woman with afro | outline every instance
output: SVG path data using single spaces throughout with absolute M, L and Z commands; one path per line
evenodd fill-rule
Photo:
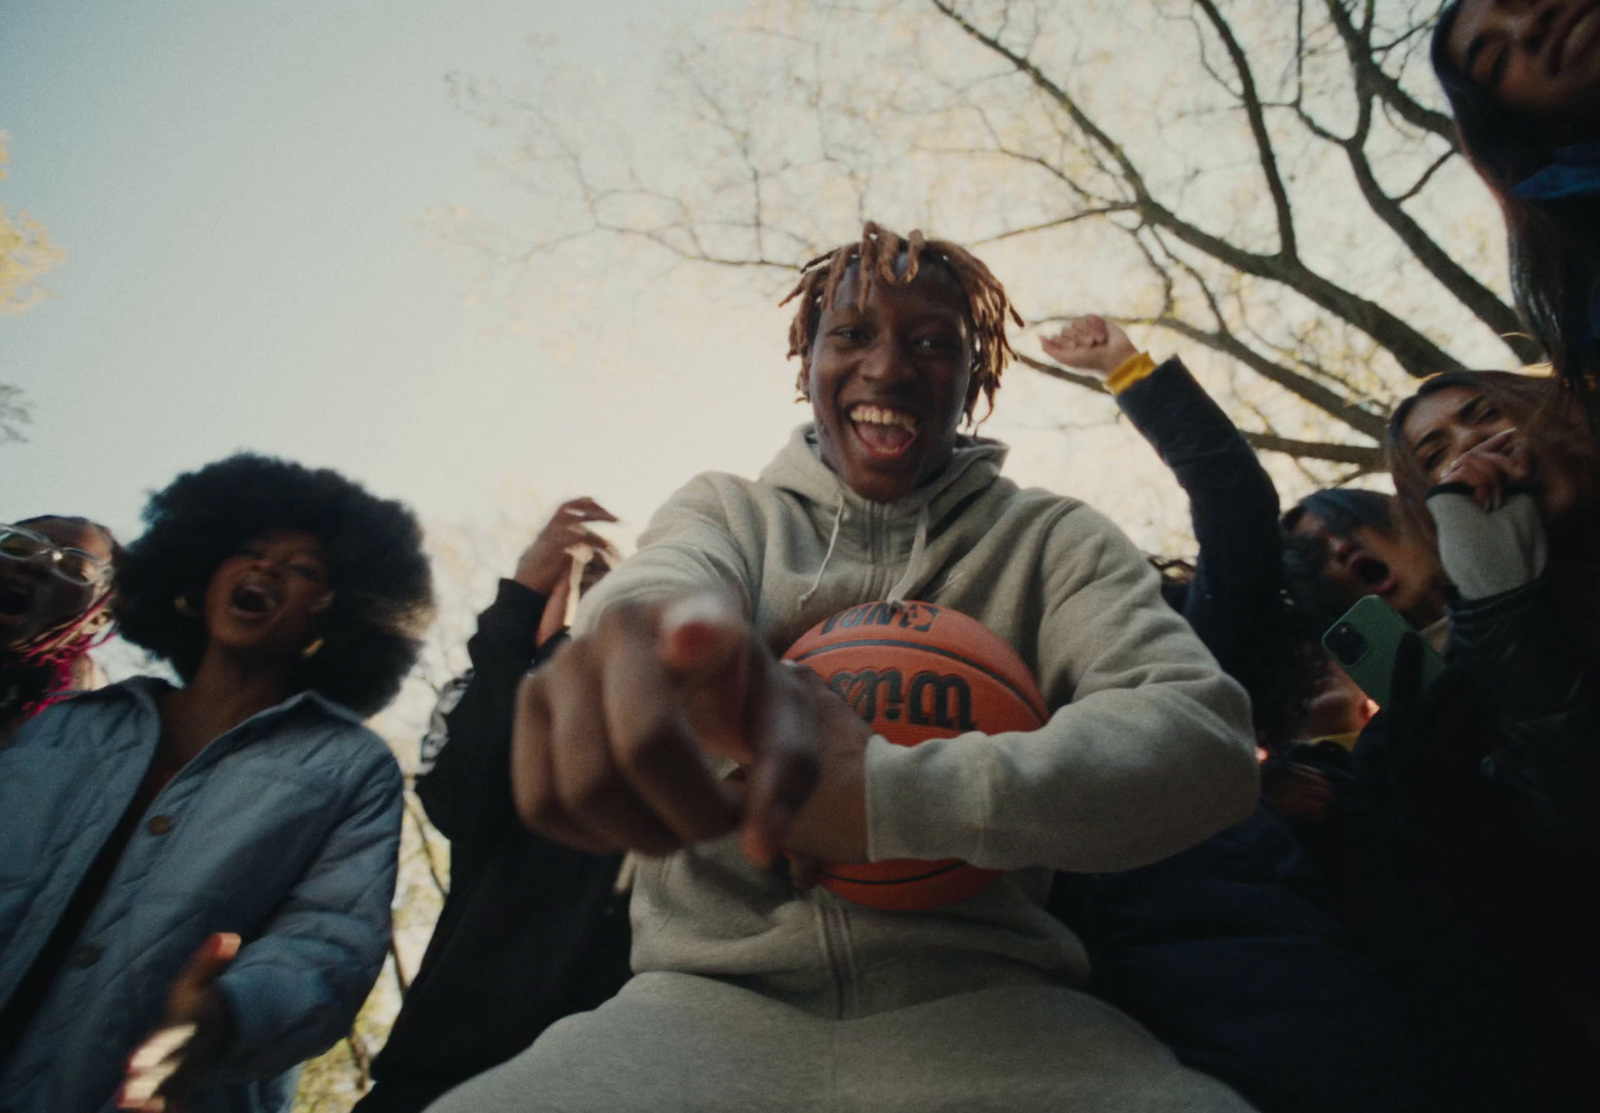
M 345 1033 L 379 972 L 387 947 L 402 801 L 402 774 L 384 743 L 361 722 L 392 699 L 416 655 L 418 633 L 431 611 L 430 577 L 418 526 L 404 505 L 376 498 L 336 473 L 254 455 L 238 455 L 185 475 L 154 496 L 144 514 L 148 528 L 118 567 L 116 611 L 124 637 L 171 664 L 184 686 L 142 676 L 62 702 L 29 722 L 0 761 L 0 1100 L 8 1110 L 74 1113 L 112 1108 L 215 1110 L 286 1110 L 293 1096 L 293 1067 Z

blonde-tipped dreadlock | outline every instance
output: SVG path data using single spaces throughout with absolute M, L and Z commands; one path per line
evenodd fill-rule
M 867 221 L 859 242 L 844 244 L 805 263 L 798 284 L 779 305 L 799 298 L 796 314 L 790 326 L 788 355 L 803 357 L 796 385 L 804 397 L 809 354 L 823 307 L 831 305 L 851 264 L 860 262 L 859 306 L 863 308 L 875 283 L 908 284 L 917 276 L 921 259 L 929 256 L 946 267 L 966 293 L 977 345 L 972 377 L 993 410 L 993 396 L 1005 367 L 1015 355 L 1005 331 L 1008 315 L 1020 328 L 1025 323 L 1009 302 L 1005 290 L 986 265 L 962 246 L 943 240 L 926 240 L 919 229 L 905 237 Z M 895 263 L 902 252 L 908 258 L 903 276 L 895 276 Z M 970 420 L 976 401 L 976 392 L 965 412 Z

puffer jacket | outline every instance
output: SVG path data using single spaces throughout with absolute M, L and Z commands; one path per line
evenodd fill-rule
M 90 1113 L 111 1109 L 128 1054 L 162 1022 L 168 990 L 192 954 L 214 932 L 238 932 L 244 945 L 218 982 L 231 1008 L 237 1031 L 214 1084 L 190 1097 L 189 1113 L 265 1113 L 290 1107 L 296 1064 L 328 1047 L 347 1030 L 380 970 L 388 945 L 402 803 L 402 774 L 384 743 L 348 708 L 304 692 L 251 718 L 215 739 L 160 791 L 135 829 L 96 906 L 0 1074 L 0 1109 L 8 1113 Z M 47 940 L 82 879 L 131 802 L 155 754 L 161 730 L 157 700 L 168 688 L 159 679 L 137 678 L 66 701 L 32 720 L 0 757 L 0 1005 L 10 999 Z

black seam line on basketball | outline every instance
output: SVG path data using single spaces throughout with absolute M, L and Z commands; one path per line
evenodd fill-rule
M 943 875 L 967 863 L 960 861 L 954 861 L 927 873 L 903 878 L 876 880 L 861 879 L 823 871 L 822 876 L 828 879 L 848 884 L 867 886 L 884 886 L 905 884 L 918 882 Z
M 970 667 L 990 677 L 1015 695 L 1044 721 L 1048 721 L 1049 715 L 1036 706 L 1030 697 L 1002 675 L 982 664 L 954 652 L 916 642 L 886 639 L 860 639 L 821 646 L 790 659 L 800 663 L 815 655 L 838 649 L 868 646 L 909 648 L 948 658 Z

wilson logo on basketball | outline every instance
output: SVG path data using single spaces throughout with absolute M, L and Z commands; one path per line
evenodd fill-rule
M 928 632 L 940 613 L 939 607 L 917 602 L 880 602 L 866 604 L 848 609 L 827 619 L 815 633 L 822 637 L 837 629 L 852 629 L 860 627 L 897 627 L 923 633 Z
M 868 668 L 855 672 L 837 671 L 826 680 L 827 686 L 842 698 L 869 724 L 876 724 L 880 719 L 895 723 L 903 719 L 910 725 L 965 732 L 978 729 L 972 713 L 972 689 L 962 676 L 919 670 L 906 685 L 900 669 L 879 670 Z
M 976 620 L 952 608 L 917 602 L 875 601 L 841 611 L 804 633 L 783 656 L 813 671 L 885 740 L 899 746 L 971 744 L 961 736 L 1037 730 L 1049 714 L 1028 667 L 1005 640 Z M 823 864 L 821 884 L 838 895 L 875 908 L 902 911 L 928 910 L 974 897 L 1002 875 L 953 858 L 933 860 L 894 859 L 860 864 Z

